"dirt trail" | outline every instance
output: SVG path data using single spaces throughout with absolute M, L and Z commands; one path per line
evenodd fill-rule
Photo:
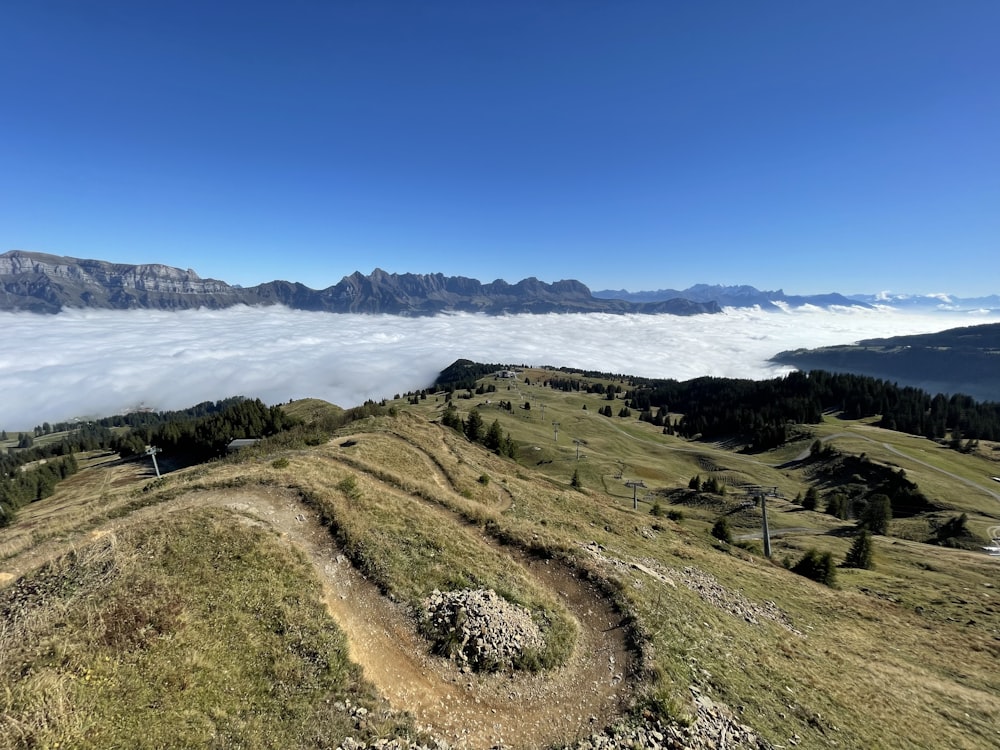
M 620 710 L 627 691 L 630 661 L 620 617 L 599 593 L 557 563 L 523 561 L 527 569 L 541 584 L 556 591 L 580 625 L 578 643 L 567 666 L 539 675 L 480 675 L 460 673 L 452 663 L 427 654 L 427 642 L 416 633 L 407 610 L 389 601 L 348 562 L 319 520 L 290 493 L 261 487 L 197 492 L 185 500 L 193 504 L 228 507 L 276 530 L 305 552 L 322 581 L 329 611 L 347 634 L 351 656 L 395 709 L 412 712 L 418 723 L 458 748 L 489 748 L 499 743 L 521 748 L 543 747 L 558 742 L 569 742 L 608 723 Z M 172 504 L 170 510 L 185 506 Z
M 411 712 L 419 726 L 446 740 L 452 747 L 472 750 L 503 745 L 520 748 L 538 748 L 570 742 L 610 723 L 620 712 L 631 691 L 632 656 L 627 647 L 621 617 L 594 586 L 578 579 L 561 564 L 530 559 L 516 550 L 502 548 L 514 564 L 520 564 L 545 587 L 556 592 L 579 625 L 578 641 L 567 665 L 538 675 L 490 675 L 462 674 L 451 661 L 429 655 L 427 643 L 415 630 L 413 618 L 406 608 L 387 599 L 351 565 L 316 515 L 291 491 L 266 485 L 238 488 L 196 490 L 162 504 L 153 505 L 80 534 L 75 544 L 87 543 L 116 530 L 196 507 L 215 506 L 237 512 L 247 522 L 276 532 L 306 554 L 322 584 L 326 606 L 347 637 L 351 656 L 394 709 Z M 6 578 L 14 578 L 66 551 L 66 537 L 40 546 L 5 565 Z M 443 523 L 463 523 L 442 507 L 426 504 L 439 512 Z M 483 541 L 498 547 L 489 537 Z

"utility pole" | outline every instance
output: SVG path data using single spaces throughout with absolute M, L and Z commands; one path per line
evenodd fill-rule
M 157 478 L 161 477 L 156 458 L 156 453 L 160 452 L 160 449 L 153 446 L 148 445 L 145 446 L 146 454 L 150 456 L 152 459 Z
M 633 509 L 637 510 L 637 487 L 647 488 L 643 480 L 629 480 L 625 482 L 625 485 L 633 488 Z
M 557 421 L 553 421 L 554 433 L 554 441 L 558 443 L 558 429 L 561 423 Z
M 760 497 L 762 516 L 762 535 L 764 547 L 764 557 L 771 558 L 771 548 L 767 516 L 766 501 L 766 493 L 761 492 Z

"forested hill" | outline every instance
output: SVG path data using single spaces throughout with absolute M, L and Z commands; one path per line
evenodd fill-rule
M 785 351 L 774 356 L 771 361 L 792 366 L 804 371 L 815 369 L 868 375 L 923 389 L 932 393 L 963 393 L 984 401 L 1000 401 L 1000 324 L 993 323 L 952 329 L 937 333 L 864 340 L 852 345 Z
M 390 274 L 376 268 L 369 276 L 356 272 L 324 290 L 314 290 L 299 283 L 279 280 L 244 288 L 213 279 L 203 279 L 194 272 L 158 264 L 130 265 L 19 251 L 0 254 L 0 310 L 56 314 L 63 308 L 141 309 L 218 309 L 238 305 L 283 305 L 294 309 L 329 312 L 405 315 L 431 315 L 443 312 L 474 312 L 490 314 L 535 313 L 626 313 L 690 315 L 721 312 L 718 303 L 675 299 L 639 303 L 595 298 L 586 286 L 574 279 L 547 283 L 531 277 L 512 284 L 499 279 L 485 284 L 475 279 L 434 274 Z
M 693 439 L 729 441 L 751 452 L 768 450 L 798 436 L 794 425 L 819 423 L 826 412 L 840 413 L 850 419 L 880 416 L 879 426 L 950 443 L 960 449 L 969 440 L 1000 440 L 1000 403 L 978 402 L 967 395 L 933 395 L 914 387 L 902 387 L 888 381 L 867 376 L 820 371 L 798 372 L 766 381 L 705 377 L 684 381 L 650 379 L 624 375 L 551 367 L 551 374 L 542 385 L 566 391 L 592 391 L 595 387 L 608 394 L 609 406 L 600 413 L 613 417 L 612 400 L 619 416 L 633 416 L 663 427 L 664 431 Z M 480 364 L 460 359 L 443 371 L 434 387 L 451 393 L 471 388 L 476 379 L 512 366 Z M 617 384 L 609 386 L 595 385 L 592 378 L 604 378 Z

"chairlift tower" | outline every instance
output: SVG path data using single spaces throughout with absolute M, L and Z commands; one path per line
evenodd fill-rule
M 633 491 L 633 509 L 637 511 L 637 487 L 647 488 L 643 480 L 627 480 L 625 483 L 626 486 L 632 487 Z
M 576 460 L 579 461 L 580 459 L 580 446 L 585 442 L 580 439 L 574 439 L 573 441 L 576 446 Z
M 766 494 L 761 492 L 759 496 L 762 514 L 762 536 L 764 548 L 764 557 L 771 558 L 771 547 L 767 517 L 766 498 Z
M 554 441 L 558 443 L 558 429 L 561 423 L 557 421 L 553 421 L 552 423 L 554 430 Z
M 152 458 L 153 465 L 158 479 L 162 477 L 161 476 L 156 458 L 156 454 L 162 450 L 154 446 L 146 445 L 145 448 L 146 454 Z

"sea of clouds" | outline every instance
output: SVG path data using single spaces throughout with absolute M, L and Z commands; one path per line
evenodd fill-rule
M 788 372 L 766 361 L 780 350 L 850 343 L 865 338 L 919 333 L 1000 320 L 1000 316 L 904 313 L 885 309 L 844 308 L 832 310 L 808 308 L 778 312 L 727 309 L 723 314 L 694 316 L 593 314 L 488 316 L 459 313 L 420 318 L 312 313 L 277 307 L 239 307 L 218 311 L 131 311 L 67 310 L 55 316 L 0 312 L 0 328 L 5 334 L 0 360 L 0 426 L 11 431 L 78 417 L 110 415 L 141 405 L 158 409 L 176 409 L 233 395 L 255 396 L 270 404 L 305 397 L 321 398 L 346 407 L 429 386 L 441 370 L 458 358 L 501 363 L 562 366 L 682 380 L 704 375 L 764 379 Z

